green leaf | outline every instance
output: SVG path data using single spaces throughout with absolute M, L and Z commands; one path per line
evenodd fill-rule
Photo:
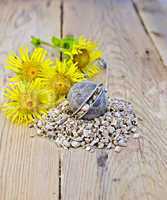
M 41 45 L 41 41 L 40 38 L 34 37 L 32 35 L 31 39 L 31 43 L 36 47 L 39 47 Z
M 63 41 L 63 43 L 62 47 L 65 49 L 70 49 L 71 45 L 68 41 Z
M 75 40 L 75 37 L 72 35 L 67 35 L 63 38 L 66 40 Z
M 58 38 L 54 36 L 52 36 L 51 40 L 52 44 L 56 47 L 60 47 L 61 45 L 61 39 Z
M 71 49 L 75 42 L 76 42 L 76 38 L 74 36 L 70 35 L 66 36 L 62 39 L 62 48 L 67 49 Z

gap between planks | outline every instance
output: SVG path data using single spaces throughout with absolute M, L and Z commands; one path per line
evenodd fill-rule
M 58 196 L 59 200 L 63 199 L 62 198 L 62 167 L 61 154 L 61 150 L 57 151 L 59 152 L 59 174 L 58 172 L 59 176 L 59 191 L 58 189 L 59 193 Z M 60 37 L 62 38 L 64 37 L 63 32 L 64 12 L 64 1 L 62 0 L 60 0 Z M 62 60 L 62 53 L 60 53 L 60 60 Z
M 166 60 L 166 58 L 163 58 L 163 55 L 161 55 L 161 49 L 158 48 L 157 45 L 154 40 L 152 36 L 150 35 L 149 28 L 147 25 L 148 25 L 146 21 L 144 20 L 139 8 L 137 4 L 138 4 L 138 1 L 132 0 L 131 0 L 132 4 L 137 15 L 140 21 L 141 25 L 142 25 L 145 32 L 150 40 L 150 41 L 153 45 L 158 55 L 162 65 L 165 66 L 167 65 Z M 142 1 L 141 2 L 142 4 Z

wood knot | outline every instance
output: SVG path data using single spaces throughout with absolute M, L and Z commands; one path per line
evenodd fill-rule
M 97 165 L 100 167 L 104 168 L 106 164 L 106 162 L 108 158 L 108 154 L 105 152 L 103 152 L 99 155 L 97 155 Z

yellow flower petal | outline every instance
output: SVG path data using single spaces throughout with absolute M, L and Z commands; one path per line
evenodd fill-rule
M 40 118 L 42 114 L 47 112 L 47 111 L 50 107 L 52 103 L 53 98 L 51 97 L 52 93 L 50 90 L 44 88 L 40 81 L 37 80 L 30 83 L 21 82 L 21 81 L 15 84 L 10 84 L 8 88 L 6 88 L 5 94 L 6 102 L 3 104 L 2 109 L 6 115 L 11 121 L 15 123 L 19 123 L 28 124 L 33 122 L 35 118 Z
M 8 64 L 6 67 L 6 68 L 11 70 L 12 71 L 16 74 L 14 79 L 24 81 L 28 81 L 30 82 L 36 79 L 37 78 L 41 78 L 41 74 L 42 70 L 52 65 L 52 61 L 48 58 L 46 58 L 47 52 L 47 51 L 42 48 L 38 48 L 34 49 L 32 53 L 29 56 L 29 52 L 27 47 L 23 47 L 19 49 L 20 55 L 20 57 L 13 53 L 12 54 L 8 56 L 7 62 Z
M 46 86 L 47 87 L 54 91 L 54 93 L 60 97 L 67 95 L 68 92 L 72 85 L 77 82 L 84 80 L 84 76 L 82 72 L 80 72 L 73 62 L 71 60 L 67 62 L 68 61 L 64 61 L 62 62 L 58 60 L 57 59 L 56 64 L 53 68 L 46 68 L 42 76 L 43 79 Z
M 95 63 L 96 60 L 101 58 L 102 56 L 102 52 L 98 50 L 97 49 L 97 44 L 94 42 L 90 40 L 88 40 L 82 36 L 81 36 L 76 44 L 75 43 L 71 51 L 66 50 L 64 53 L 66 55 L 70 56 L 70 58 L 75 65 L 76 63 L 77 68 L 82 72 L 83 72 L 90 78 L 92 77 L 101 71 L 100 67 L 97 65 Z

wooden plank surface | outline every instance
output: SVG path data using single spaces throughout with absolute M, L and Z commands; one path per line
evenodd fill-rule
M 130 200 L 139 199 L 146 200 L 158 199 L 165 200 L 167 193 L 166 185 L 167 181 L 167 137 L 165 133 L 167 129 L 166 115 L 167 101 L 166 102 L 167 95 L 166 91 L 167 85 L 166 76 L 167 78 L 167 70 L 162 66 L 156 51 L 149 38 L 145 32 L 135 11 L 131 1 L 127 0 L 123 1 L 119 0 L 106 1 L 94 0 L 87 1 L 75 0 L 64 1 L 64 19 L 63 34 L 74 34 L 78 35 L 83 34 L 100 42 L 104 50 L 105 57 L 109 62 L 109 66 L 107 70 L 107 74 L 103 73 L 97 80 L 102 81 L 107 85 L 111 96 L 119 96 L 129 100 L 133 103 L 136 111 L 141 120 L 140 123 L 140 133 L 144 136 L 139 140 L 130 142 L 128 148 L 119 154 L 105 151 L 97 151 L 93 155 L 81 150 L 77 151 L 66 152 L 62 151 L 62 199 L 75 200 L 81 199 L 84 200 L 103 199 L 108 200 L 112 199 L 117 200 L 122 199 Z
M 23 42 L 27 42 L 31 35 L 39 35 L 44 38 L 54 34 L 59 35 L 73 34 L 78 35 L 82 34 L 96 40 L 101 44 L 105 57 L 109 64 L 107 70 L 97 77 L 96 81 L 102 81 L 108 89 L 111 97 L 117 96 L 131 101 L 140 119 L 140 131 L 142 138 L 138 140 L 131 140 L 126 148 L 119 154 L 110 151 L 100 150 L 92 154 L 81 150 L 66 151 L 58 149 L 55 145 L 41 138 L 30 138 L 29 135 L 33 134 L 33 130 L 12 125 L 0 113 L 0 199 L 5 200 L 94 200 L 135 200 L 150 200 L 154 199 L 159 200 L 166 200 L 167 192 L 166 183 L 167 185 L 167 124 L 166 120 L 167 116 L 167 69 L 162 65 L 155 47 L 145 31 L 131 1 L 129 0 L 108 0 L 104 1 L 98 0 L 64 0 L 62 4 L 59 0 L 27 1 L 20 0 L 16 1 L 9 0 L 7 1 L 0 1 L 0 25 L 1 29 L 0 36 L 0 65 L 3 66 L 6 52 L 11 49 L 16 50 Z M 0 82 L 1 86 L 5 85 L 8 73 L 2 68 L 0 68 L 1 72 Z
M 158 51 L 165 66 L 167 66 L 167 31 L 166 27 L 167 21 L 167 1 L 165 0 L 146 0 L 148 1 L 140 0 L 133 0 L 135 4 L 140 16 L 142 21 L 143 21 L 145 28 L 153 41 Z
M 50 143 L 46 140 L 38 138 L 30 138 L 30 134 L 34 134 L 32 130 L 22 127 L 17 127 L 9 123 L 1 113 L 0 116 L 0 200 L 34 200 L 38 199 L 43 200 L 48 200 L 58 199 L 58 178 L 59 156 L 58 150 L 55 145 Z M 29 43 L 31 34 L 43 37 L 47 37 L 53 34 L 60 35 L 60 23 L 59 19 L 60 13 L 60 1 L 49 0 L 25 1 L 20 0 L 16 1 L 9 0 L 7 1 L 0 1 L 0 10 L 1 8 L 0 17 L 0 67 L 1 72 L 0 83 L 2 88 L 6 83 L 6 78 L 8 74 L 3 68 L 4 64 L 5 54 L 10 50 L 15 50 L 24 43 Z

